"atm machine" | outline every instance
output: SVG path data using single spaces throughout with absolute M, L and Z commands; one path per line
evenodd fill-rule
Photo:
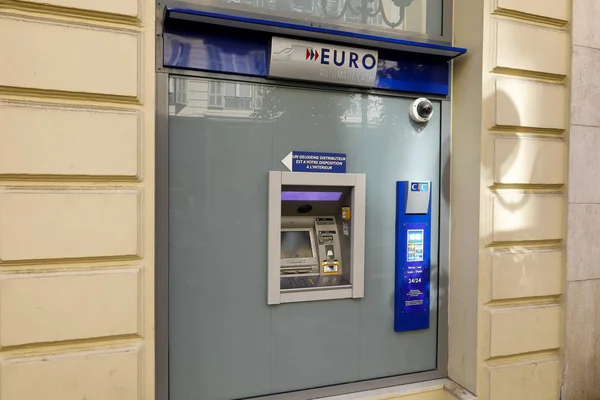
M 269 235 L 268 304 L 348 298 L 361 298 L 364 294 L 364 239 L 366 179 L 364 174 L 311 173 L 271 171 L 269 175 Z

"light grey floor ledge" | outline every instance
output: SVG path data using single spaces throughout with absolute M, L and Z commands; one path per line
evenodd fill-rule
M 317 400 L 381 400 L 392 399 L 399 396 L 414 394 L 443 389 L 451 398 L 459 400 L 478 400 L 475 396 L 449 379 L 434 380 L 402 385 L 367 391 L 329 397 L 320 398 Z

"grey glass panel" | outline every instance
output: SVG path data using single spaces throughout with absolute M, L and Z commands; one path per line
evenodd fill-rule
M 270 314 L 265 305 L 266 293 L 266 254 L 265 250 L 267 208 L 264 200 L 267 189 L 266 175 L 256 176 L 256 171 L 269 170 L 272 161 L 261 152 L 271 147 L 272 131 L 266 123 L 250 125 L 241 120 L 230 120 L 225 124 L 215 118 L 171 117 L 170 122 L 170 247 L 169 252 L 170 282 L 170 383 L 172 399 L 231 399 L 270 391 Z
M 267 107 L 271 106 L 277 110 L 273 126 L 276 133 L 273 143 L 273 170 L 282 170 L 281 160 L 292 150 L 353 154 L 347 161 L 347 173 L 360 172 L 362 157 L 361 143 L 362 135 L 362 98 L 358 95 L 348 93 L 330 92 L 317 92 L 306 90 L 292 90 L 288 88 L 274 88 L 266 92 L 263 104 Z
M 363 172 L 367 175 L 366 241 L 365 246 L 365 297 L 361 303 L 360 321 L 361 325 L 361 378 L 365 379 L 402 374 L 436 368 L 437 304 L 437 280 L 432 278 L 430 330 L 396 333 L 393 328 L 394 290 L 394 269 L 389 267 L 395 264 L 395 216 L 396 187 L 391 183 L 402 180 L 432 180 L 432 236 L 431 249 L 432 271 L 437 268 L 439 189 L 440 106 L 434 102 L 434 113 L 425 130 L 419 132 L 411 125 L 408 113 L 399 111 L 407 109 L 409 102 L 404 99 L 371 96 L 367 101 L 370 117 L 365 125 L 362 145 L 364 150 Z
M 359 315 L 358 300 L 339 300 L 335 301 L 286 304 L 273 309 L 273 346 L 272 389 L 274 393 L 293 390 L 316 387 L 359 380 L 359 352 L 357 347 L 359 336 Z
M 335 24 L 345 28 L 365 28 L 377 31 L 379 35 L 388 36 L 393 35 L 397 32 L 410 32 L 435 36 L 442 36 L 443 6 L 443 0 L 192 0 L 196 3 L 238 10 L 263 14 L 271 19 L 291 18 L 304 22 Z
M 432 292 L 431 329 L 397 334 L 393 330 L 394 231 L 396 180 L 433 180 L 433 199 L 432 288 L 436 287 L 436 274 L 439 186 L 440 107 L 435 102 L 435 116 L 420 133 L 410 124 L 407 111 L 411 100 L 335 92 L 253 85 L 242 94 L 248 101 L 233 108 L 218 100 L 225 85 L 215 85 L 215 81 L 181 78 L 186 84 L 169 85 L 187 90 L 184 102 L 171 102 L 169 122 L 170 224 L 169 230 L 170 386 L 171 400 L 227 400 L 429 370 L 436 368 L 437 294 Z M 292 150 L 347 153 L 348 171 L 367 174 L 367 198 L 365 288 L 365 299 L 324 301 L 267 306 L 267 175 L 269 170 L 285 170 L 281 160 Z

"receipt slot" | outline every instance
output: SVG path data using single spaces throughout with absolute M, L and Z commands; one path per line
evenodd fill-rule
M 396 186 L 396 253 L 394 311 L 394 331 L 399 332 L 426 329 L 429 329 L 430 311 L 430 274 L 431 196 L 431 181 L 399 181 Z
M 364 174 L 289 172 L 271 171 L 269 175 L 268 282 L 268 304 L 340 299 L 345 298 L 362 298 L 364 294 L 364 245 L 366 180 Z

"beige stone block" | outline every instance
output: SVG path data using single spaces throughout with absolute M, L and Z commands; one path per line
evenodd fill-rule
M 445 400 L 445 393 L 442 387 L 434 390 L 428 389 L 421 391 L 415 391 L 411 393 L 395 395 L 387 395 L 373 394 L 372 399 L 389 400 Z M 333 400 L 343 400 L 343 396 L 335 396 L 330 399 Z M 371 398 L 368 394 L 367 397 Z
M 515 191 L 503 191 L 496 194 L 493 199 L 492 237 L 494 242 L 515 241 L 554 240 L 563 239 L 563 199 L 561 195 L 543 195 L 523 193 Z
M 139 349 L 136 347 L 107 350 L 102 350 L 62 354 L 51 354 L 40 356 L 15 359 L 4 359 L 0 364 L 0 373 L 3 381 L 0 387 L 0 399 L 5 400 L 38 400 L 42 399 L 79 400 L 138 400 L 143 398 L 140 383 Z
M 511 138 L 495 137 L 494 142 L 494 182 L 506 184 L 564 184 L 565 158 L 565 146 L 564 141 L 528 138 Z
M 537 16 L 562 20 L 566 21 L 569 20 L 570 14 L 570 0 L 529 0 L 525 1 L 521 0 L 496 0 L 496 10 L 500 9 L 529 14 Z
M 454 382 L 450 382 L 444 385 L 444 400 L 477 400 L 476 396 Z
M 600 246 L 597 245 L 600 243 L 600 204 L 589 204 L 575 205 L 571 204 L 568 209 L 567 244 L 567 281 L 573 281 L 600 278 Z
M 495 104 L 493 125 L 521 127 L 556 129 L 566 129 L 568 92 L 565 86 L 509 78 L 497 79 L 495 85 Z
M 34 0 L 24 0 L 24 1 L 36 4 L 45 4 L 62 7 L 81 9 L 87 11 L 92 11 L 116 14 L 128 16 L 138 16 L 139 5 L 137 0 L 113 0 L 111 1 L 101 0 Z
M 597 16 L 600 15 L 600 3 L 596 0 L 573 0 L 573 5 L 572 40 L 574 45 L 600 49 L 600 26 L 597 22 Z
M 562 293 L 562 277 L 563 255 L 562 251 L 506 251 L 504 252 L 496 252 L 492 257 L 491 286 L 491 300 L 497 300 L 558 295 Z
M 564 353 L 565 364 L 563 398 L 567 400 L 573 399 L 590 400 L 600 399 L 600 348 L 598 344 L 600 340 L 600 279 L 567 283 L 566 312 L 565 355 Z
M 430 391 L 423 393 L 407 394 L 409 395 L 397 396 L 384 399 L 386 400 L 444 400 L 445 396 L 444 392 L 441 388 L 440 390 Z
M 103 111 L 98 109 L 69 108 L 54 106 L 41 106 L 29 104 L 20 104 L 0 103 L 0 174 L 82 175 L 95 176 L 101 175 L 124 176 L 136 176 L 139 171 L 139 141 L 141 130 L 141 120 L 138 112 Z
M 522 23 L 512 22 L 504 20 L 494 20 L 496 38 L 495 55 L 493 62 L 493 68 L 507 68 L 559 75 L 566 75 L 569 69 L 570 59 L 570 37 L 565 31 L 543 28 Z
M 597 65 L 600 65 L 600 50 L 593 49 L 585 47 L 574 46 L 573 51 L 571 82 L 571 124 L 577 125 L 600 126 L 600 114 L 597 107 L 600 103 L 600 70 Z
M 569 185 L 572 189 L 569 192 L 569 203 L 600 203 L 600 175 L 596 172 L 600 170 L 600 128 L 596 127 L 588 127 L 572 125 L 570 130 Z
M 85 339 L 120 335 L 135 334 L 139 332 L 140 304 L 139 269 L 103 270 L 32 274 L 8 274 L 0 277 L 0 346 L 5 347 L 35 343 Z
M 490 316 L 490 352 L 489 357 L 505 356 L 538 351 L 556 349 L 560 347 L 560 307 L 552 305 L 545 306 L 501 307 L 488 309 Z
M 139 56 L 140 50 L 138 33 L 121 30 L 110 30 L 81 25 L 70 25 L 0 16 L 0 54 L 11 54 L 10 62 L 0 63 L 0 85 L 35 89 L 77 92 L 135 97 L 139 96 Z
M 137 191 L 129 190 L 34 190 L 7 189 L 0 192 L 0 261 L 8 261 L 95 257 L 136 256 L 140 254 L 139 243 L 139 197 Z
M 489 371 L 490 393 L 489 400 L 532 400 L 536 399 L 545 400 L 558 400 L 560 395 L 560 386 L 561 378 L 560 363 L 558 359 L 540 361 L 536 360 L 531 362 L 490 367 Z

